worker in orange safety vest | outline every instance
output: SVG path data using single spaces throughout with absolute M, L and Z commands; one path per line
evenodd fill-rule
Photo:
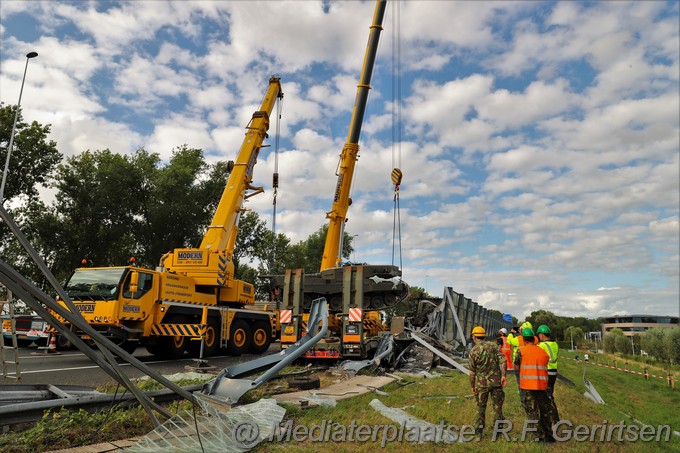
M 548 373 L 547 368 L 549 360 L 548 354 L 542 349 L 534 344 L 534 329 L 526 328 L 521 331 L 524 345 L 518 349 L 514 362 L 515 368 L 519 371 L 520 387 L 525 393 L 522 403 L 529 420 L 538 420 L 541 437 L 536 439 L 540 442 L 555 442 L 551 422 L 551 404 L 548 394 Z
M 507 339 L 508 332 L 506 328 L 502 328 L 498 330 L 499 336 L 497 341 L 502 353 L 506 356 L 507 371 L 515 370 L 512 362 L 512 355 L 511 346 Z

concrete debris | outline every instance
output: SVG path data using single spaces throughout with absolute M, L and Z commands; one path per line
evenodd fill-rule
M 375 389 L 381 388 L 390 383 L 396 381 L 395 377 L 358 375 L 339 383 L 328 386 L 318 390 L 310 391 L 302 391 L 280 394 L 272 396 L 280 403 L 297 404 L 308 407 L 310 403 L 316 403 L 308 397 L 321 397 L 330 398 L 334 400 L 344 399 L 367 393 Z
M 302 400 L 311 402 L 314 405 L 326 407 L 335 407 L 337 404 L 337 400 L 331 397 L 325 397 L 318 395 L 313 394 L 301 397 Z
M 405 432 L 417 438 L 417 442 L 445 442 L 449 443 L 459 440 L 453 436 L 452 433 L 441 427 L 412 416 L 402 409 L 385 406 L 380 400 L 374 399 L 368 404 L 374 409 L 384 416 L 404 427 Z
M 208 376 L 204 373 L 189 371 L 191 372 L 185 372 L 177 373 L 170 375 L 163 375 L 163 377 L 173 382 L 177 382 L 184 379 L 191 380 L 207 381 L 213 378 L 213 376 Z M 145 375 L 136 380 L 142 381 L 150 379 L 150 377 Z

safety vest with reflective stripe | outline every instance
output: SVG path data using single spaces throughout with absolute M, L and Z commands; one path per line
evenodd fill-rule
M 514 368 L 511 356 L 511 346 L 508 341 L 506 336 L 501 335 L 500 337 L 502 341 L 501 350 L 505 356 L 506 358 L 507 366 L 507 370 L 513 370 Z
M 557 343 L 553 341 L 542 341 L 537 345 L 542 349 L 549 355 L 549 361 L 547 367 L 549 374 L 557 374 L 558 362 L 558 357 L 559 347 Z
M 548 386 L 548 378 L 547 365 L 549 360 L 549 356 L 544 350 L 532 344 L 520 347 L 521 361 L 519 374 L 520 380 L 520 388 L 526 390 L 547 390 Z
M 507 338 L 508 343 L 512 346 L 512 362 L 516 358 L 516 354 L 520 347 L 524 347 L 524 338 L 521 336 L 516 336 L 510 333 Z M 534 342 L 537 343 L 538 339 L 534 336 Z

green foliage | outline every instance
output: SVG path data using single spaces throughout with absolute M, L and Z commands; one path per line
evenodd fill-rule
M 33 201 L 37 198 L 39 186 L 47 184 L 62 156 L 57 149 L 55 142 L 47 139 L 50 129 L 49 125 L 44 126 L 34 121 L 30 125 L 23 121 L 21 108 L 18 113 L 14 140 L 4 192 L 4 200 L 8 202 L 12 200 L 21 200 L 35 206 L 40 203 Z M 3 222 L 0 226 L 0 250 L 4 259 L 11 264 L 20 272 L 40 284 L 41 280 L 37 272 L 25 257 L 24 251 L 12 236 L 9 229 Z M 6 160 L 8 147 L 16 110 L 16 106 L 0 103 L 0 161 L 4 167 Z M 31 213 L 30 209 L 24 212 L 8 208 L 12 215 L 17 219 Z M 25 235 L 31 239 L 37 236 L 30 231 L 23 230 Z M 49 242 L 50 238 L 45 236 L 44 242 Z M 6 207 L 15 203 L 6 203 Z
M 569 326 L 564 332 L 564 341 L 573 342 L 574 346 L 578 348 L 583 348 L 586 342 L 584 337 L 584 333 L 581 327 Z
M 608 353 L 612 353 L 616 352 L 616 341 L 617 335 L 611 333 L 607 333 L 604 338 L 604 351 Z
M 265 221 L 261 220 L 256 212 L 250 211 L 242 215 L 239 221 L 239 233 L 236 242 L 233 256 L 233 260 L 238 276 L 239 267 L 242 257 L 255 257 L 261 248 L 260 244 L 268 230 Z M 267 257 L 265 256 L 257 258 L 266 259 Z
M 99 412 L 91 414 L 82 409 L 75 411 L 65 409 L 53 412 L 47 411 L 39 422 L 29 430 L 19 433 L 6 433 L 0 436 L 0 450 L 9 453 L 16 453 L 44 451 L 47 446 L 50 450 L 54 450 L 96 443 L 106 440 L 127 438 L 147 433 L 152 429 L 152 424 L 145 411 L 140 406 L 125 410 L 116 409 Z
M 631 338 L 624 335 L 615 335 L 615 342 L 616 352 L 623 354 L 632 354 L 632 342 Z
M 642 338 L 641 345 L 643 350 L 647 352 L 649 355 L 654 357 L 658 360 L 664 362 L 670 359 L 669 353 L 666 349 L 664 340 L 666 333 L 670 329 L 658 327 L 649 329 Z
M 680 364 L 680 327 L 676 327 L 672 329 L 666 329 L 666 332 L 664 340 L 664 345 L 666 349 L 668 356 L 673 362 L 671 363 Z
M 281 255 L 277 255 L 277 262 L 281 265 L 277 269 L 292 269 L 303 268 L 306 273 L 315 273 L 319 272 L 323 255 L 328 228 L 328 224 L 324 224 L 317 231 L 313 233 L 306 239 L 288 247 Z M 345 231 L 343 239 L 342 257 L 348 259 L 353 251 L 352 243 L 354 238 Z
M 57 163 L 61 160 L 62 156 L 57 149 L 56 142 L 47 139 L 51 129 L 50 125 L 42 125 L 34 121 L 30 125 L 23 121 L 22 109 L 19 109 L 15 131 L 15 135 L 8 174 L 4 191 L 4 200 L 11 200 L 16 197 L 23 196 L 30 199 L 38 196 L 38 190 L 39 186 L 46 183 L 51 175 Z M 16 106 L 0 103 L 0 161 L 4 167 L 16 110 Z

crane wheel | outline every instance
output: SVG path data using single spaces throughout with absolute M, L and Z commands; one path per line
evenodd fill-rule
M 311 294 L 304 294 L 303 301 L 303 308 L 304 310 L 308 310 L 311 308 L 313 297 Z
M 249 352 L 253 354 L 262 354 L 268 350 L 272 340 L 272 330 L 271 325 L 267 322 L 259 321 L 253 326 L 252 340 L 250 345 Z
M 329 302 L 329 309 L 333 312 L 337 312 L 342 310 L 343 306 L 343 301 L 341 296 L 339 295 L 334 295 L 336 296 L 331 296 Z
M 371 307 L 369 308 L 377 310 L 385 308 L 385 304 L 383 296 L 373 296 L 371 299 Z
M 233 320 L 230 330 L 230 337 L 227 343 L 227 352 L 231 355 L 241 355 L 247 353 L 251 343 L 252 337 L 250 326 L 243 320 Z
M 174 359 L 181 358 L 187 350 L 190 342 L 189 337 L 179 336 L 163 336 L 157 338 L 155 345 L 147 345 L 146 348 L 151 353 L 163 358 Z M 175 315 L 168 319 L 168 324 L 182 324 L 187 323 L 186 317 L 179 315 Z
M 219 348 L 218 322 L 217 319 L 209 319 L 205 335 L 203 349 L 203 357 L 209 357 L 215 355 Z M 189 350 L 192 356 L 198 357 L 200 356 L 201 342 L 200 340 L 189 340 Z
M 167 352 L 167 356 L 171 358 L 178 358 L 182 357 L 187 350 L 189 341 L 189 337 L 177 336 L 173 337 L 167 337 L 165 343 L 166 341 L 166 347 L 164 348 Z

